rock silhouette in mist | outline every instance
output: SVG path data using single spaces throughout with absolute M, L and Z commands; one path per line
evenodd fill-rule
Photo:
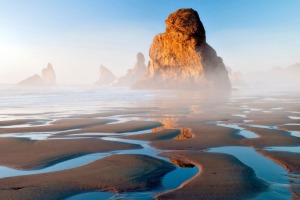
M 251 85 L 262 86 L 262 85 L 266 86 L 277 87 L 291 87 L 289 88 L 297 87 L 300 83 L 299 75 L 300 73 L 300 63 L 295 63 L 295 64 L 285 67 L 274 67 L 269 70 L 265 71 L 260 71 L 252 72 L 244 74 L 245 80 Z
M 37 74 L 34 75 L 29 77 L 18 83 L 19 86 L 34 87 L 56 86 L 56 76 L 52 66 L 51 63 L 48 63 L 47 67 L 43 69 L 42 68 L 41 76 Z
M 100 67 L 99 73 L 100 71 L 99 80 L 94 84 L 101 86 L 107 86 L 111 85 L 115 82 L 117 78 L 116 77 L 109 69 L 102 65 Z
M 20 86 L 33 87 L 38 87 L 45 86 L 45 84 L 42 78 L 37 74 L 34 75 L 29 77 L 24 80 L 23 80 L 17 84 Z
M 51 86 L 56 85 L 56 76 L 52 66 L 51 63 L 48 63 L 47 67 L 43 69 L 42 70 L 42 78 L 46 85 Z
M 227 67 L 226 68 L 228 72 L 229 79 L 233 87 L 234 86 L 245 86 L 247 85 L 244 80 L 243 75 L 238 71 L 233 71 L 231 68 Z
M 120 77 L 114 85 L 115 86 L 130 86 L 140 80 L 144 77 L 147 71 L 147 68 L 145 64 L 145 58 L 144 56 L 140 51 L 137 55 L 137 59 L 136 63 L 133 68 L 128 70 L 125 76 Z
M 166 32 L 155 36 L 151 45 L 149 54 L 150 58 L 146 77 L 141 81 L 134 84 L 133 88 L 158 89 L 174 89 L 197 88 L 215 88 L 230 89 L 231 85 L 228 76 L 228 74 L 222 59 L 218 57 L 216 52 L 211 46 L 206 43 L 206 32 L 197 12 L 192 9 L 180 9 L 169 15 L 166 21 Z

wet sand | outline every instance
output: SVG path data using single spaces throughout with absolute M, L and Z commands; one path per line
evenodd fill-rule
M 189 125 L 185 124 L 186 127 L 191 127 L 192 132 L 194 137 L 188 139 L 182 140 L 166 140 L 154 141 L 149 144 L 156 148 L 166 150 L 191 150 L 189 149 L 197 150 L 209 148 L 211 147 L 230 146 L 238 145 L 241 139 L 245 139 L 238 134 L 238 130 L 224 127 L 219 127 L 211 125 L 200 124 L 196 125 L 197 124 Z
M 263 125 L 266 126 L 274 126 L 283 125 L 287 123 L 300 123 L 300 120 L 297 120 L 291 119 L 288 117 L 292 115 L 291 114 L 283 110 L 277 111 L 268 110 L 270 111 L 266 113 L 262 111 L 251 112 L 251 113 L 246 114 L 247 118 L 247 120 L 253 120 L 250 122 L 245 122 L 245 124 Z
M 275 151 L 259 150 L 257 152 L 266 157 L 270 158 L 270 159 L 284 167 L 289 173 L 300 174 L 300 153 L 284 152 L 279 151 Z
M 0 199 L 12 199 L 16 200 L 31 199 L 42 199 L 46 200 L 63 199 L 81 193 L 94 191 L 119 192 L 143 191 L 155 188 L 161 186 L 161 178 L 167 173 L 175 169 L 174 165 L 167 162 L 146 156 L 138 155 L 112 155 L 81 167 L 67 170 L 43 174 L 0 179 Z
M 60 131 L 64 131 L 72 129 L 81 129 L 86 127 L 100 125 L 105 124 L 116 121 L 117 120 L 107 119 L 62 119 L 51 123 L 49 125 L 39 126 L 26 127 L 10 128 L 0 128 L 0 134 L 11 133 L 15 133 L 36 132 L 47 132 Z
M 3 126 L 8 126 L 19 125 L 28 123 L 36 121 L 37 120 L 31 119 L 16 119 L 14 120 L 10 120 L 0 121 L 0 127 Z
M 125 110 L 109 111 L 103 112 L 103 111 L 98 113 L 88 114 L 81 114 L 68 117 L 71 118 L 89 118 L 87 119 L 91 118 L 104 117 L 109 117 L 119 115 L 128 115 L 126 116 L 133 114 L 139 114 L 144 112 L 145 111 L 136 110 L 132 108 L 134 110 Z
M 284 130 L 296 131 L 300 131 L 300 125 L 287 125 L 285 126 L 280 126 L 277 128 Z
M 128 121 L 130 122 L 118 123 L 112 124 L 98 125 L 86 128 L 83 128 L 79 130 L 66 132 L 57 134 L 55 135 L 63 135 L 83 133 L 117 133 L 134 132 L 139 131 L 146 130 L 162 126 L 163 125 L 159 122 L 149 121 Z
M 183 185 L 179 188 L 160 195 L 156 199 L 187 199 L 194 200 L 205 199 L 216 200 L 223 199 L 225 200 L 244 199 L 255 196 L 257 194 L 267 189 L 267 184 L 261 180 L 257 178 L 253 170 L 239 161 L 239 160 L 232 156 L 224 154 L 210 153 L 198 151 L 181 151 L 175 152 L 164 153 L 163 155 L 169 158 L 183 160 L 186 162 L 191 162 L 201 168 L 201 172 L 187 183 Z
M 259 138 L 247 139 L 242 140 L 241 143 L 242 144 L 246 146 L 249 146 L 257 148 L 261 148 L 271 146 L 299 146 L 300 144 L 300 138 L 298 137 L 291 136 L 289 132 L 281 130 L 277 130 L 261 128 L 252 127 L 246 126 L 242 126 L 242 127 L 259 135 L 260 136 Z
M 285 152 L 277 151 L 269 151 L 259 150 L 258 153 L 268 158 L 285 168 L 289 173 L 296 174 L 300 175 L 300 153 Z M 297 180 L 293 180 L 291 184 L 291 188 L 293 195 L 294 199 L 300 199 L 300 177 L 299 177 L 295 179 Z
M 12 168 L 21 169 L 34 169 L 41 168 L 55 164 L 69 159 L 88 154 L 100 152 L 105 152 L 114 150 L 137 149 L 142 148 L 138 145 L 109 141 L 90 139 L 79 139 L 57 140 L 47 140 L 35 141 L 26 139 L 6 138 L 0 138 L 0 165 L 8 166 Z
M 102 112 L 98 104 L 84 112 L 60 112 L 52 117 L 57 119 L 49 124 L 29 127 L 26 121 L 5 121 L 3 126 L 11 126 L 11 128 L 0 128 L 0 133 L 34 134 L 53 134 L 44 141 L 35 141 L 26 139 L 0 138 L 0 165 L 21 169 L 34 169 L 43 168 L 79 156 L 94 153 L 130 149 L 140 149 L 139 145 L 101 140 L 96 137 L 105 137 L 105 133 L 111 133 L 109 137 L 137 140 L 132 142 L 149 141 L 151 146 L 168 151 L 162 155 L 170 158 L 170 162 L 182 167 L 198 166 L 202 170 L 199 174 L 176 189 L 159 195 L 157 199 L 245 199 L 250 198 L 268 189 L 267 184 L 258 178 L 252 169 L 241 162 L 233 156 L 226 154 L 204 152 L 208 148 L 230 146 L 247 146 L 258 148 L 257 152 L 282 165 L 289 173 L 297 173 L 299 164 L 297 154 L 287 153 L 275 153 L 259 149 L 271 146 L 300 146 L 300 138 L 292 136 L 287 131 L 250 127 L 250 124 L 276 127 L 280 125 L 280 129 L 298 129 L 300 126 L 287 126 L 286 123 L 299 123 L 300 119 L 292 119 L 288 116 L 299 116 L 299 113 L 291 113 L 286 111 L 298 111 L 297 103 L 292 105 L 281 102 L 283 97 L 277 97 L 276 101 L 266 102 L 263 96 L 221 100 L 215 98 L 202 102 L 201 98 L 193 99 L 185 95 L 179 95 L 179 102 L 178 98 L 171 100 L 162 98 L 157 100 L 142 102 L 140 108 L 132 104 L 123 107 L 116 105 L 110 108 L 104 106 Z M 85 192 L 100 191 L 119 192 L 142 191 L 150 190 L 160 185 L 160 181 L 165 174 L 174 169 L 173 165 L 155 158 L 157 151 L 144 144 L 145 149 L 135 152 L 155 156 L 151 157 L 136 155 L 113 155 L 79 167 L 49 173 L 0 179 L 0 199 L 61 199 Z M 246 138 L 240 135 L 238 129 L 216 126 L 221 123 L 230 125 L 235 124 L 259 135 L 259 138 Z M 299 184 L 291 183 L 290 187 L 294 194 L 299 196 Z M 49 119 L 40 113 L 39 118 Z M 27 125 L 21 128 L 12 125 Z M 278 192 L 270 188 L 270 192 Z
M 237 116 L 233 116 L 232 113 L 238 114 L 242 114 L 244 113 L 240 113 L 235 110 L 231 109 L 222 109 L 221 107 L 221 110 L 203 112 L 204 113 L 194 115 L 191 117 L 182 118 L 178 121 L 178 125 L 181 126 L 194 125 L 201 123 L 204 123 L 218 121 L 224 121 L 228 123 L 239 123 L 243 122 L 243 118 Z
M 148 133 L 135 135 L 127 136 L 120 137 L 120 138 L 127 139 L 137 140 L 150 141 L 163 140 L 167 140 L 175 138 L 175 137 L 180 135 L 181 131 L 176 129 L 163 129 L 165 130 L 160 130 L 162 131 Z

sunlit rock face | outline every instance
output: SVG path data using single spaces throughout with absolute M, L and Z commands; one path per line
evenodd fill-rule
M 227 71 L 221 58 L 217 56 L 216 51 L 206 43 L 206 35 L 204 27 L 197 12 L 192 9 L 180 9 L 170 15 L 165 22 L 166 24 L 166 32 L 155 36 L 151 45 L 149 54 L 150 58 L 147 74 L 144 80 L 139 82 L 134 85 L 134 88 L 145 88 L 168 89 L 182 89 L 194 87 L 198 88 L 201 87 L 210 87 L 230 89 L 231 85 L 229 80 Z
M 25 79 L 18 83 L 19 86 L 34 87 L 38 87 L 45 86 L 45 84 L 41 77 L 37 74 L 34 75 L 29 77 Z
M 101 64 L 99 72 L 100 76 L 99 74 L 99 80 L 94 84 L 101 86 L 107 86 L 112 85 L 117 78 L 116 77 L 109 69 L 102 65 Z
M 56 76 L 52 66 L 51 63 L 48 63 L 47 67 L 42 70 L 42 78 L 45 84 L 49 86 L 50 86 L 56 85 Z
M 120 77 L 114 85 L 115 86 L 122 86 L 126 87 L 130 86 L 143 78 L 147 72 L 147 68 L 145 64 L 145 58 L 144 56 L 140 51 L 137 55 L 137 59 L 136 63 L 133 68 L 128 70 L 125 76 Z

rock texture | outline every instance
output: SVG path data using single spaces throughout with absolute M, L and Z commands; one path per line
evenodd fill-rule
M 18 83 L 19 86 L 34 87 L 54 86 L 56 85 L 56 76 L 52 66 L 49 62 L 46 68 L 42 69 L 41 76 L 37 74 L 33 75 Z
M 114 86 L 130 86 L 143 78 L 147 72 L 147 68 L 145 64 L 145 58 L 144 56 L 140 51 L 137 55 L 137 59 L 136 63 L 133 68 L 128 70 L 125 76 L 119 78 L 115 84 Z
M 111 85 L 115 82 L 117 78 L 116 77 L 109 69 L 102 65 L 101 65 L 99 70 L 100 74 L 99 79 L 95 84 L 101 86 L 107 86 Z
M 56 85 L 56 76 L 52 66 L 51 63 L 48 63 L 47 67 L 42 70 L 42 78 L 46 85 L 53 86 L 51 85 Z
M 166 22 L 166 32 L 155 36 L 150 48 L 150 59 L 148 67 L 148 71 L 145 79 L 135 84 L 133 88 L 137 88 L 180 89 L 196 86 L 196 88 L 203 87 L 213 87 L 230 89 L 231 86 L 225 66 L 221 58 L 217 56 L 216 51 L 206 43 L 206 32 L 197 12 L 192 9 L 180 9 L 168 16 Z

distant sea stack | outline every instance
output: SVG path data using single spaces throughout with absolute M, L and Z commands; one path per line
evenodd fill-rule
M 222 58 L 218 57 L 216 51 L 206 43 L 206 35 L 205 30 L 197 12 L 192 9 L 180 9 L 170 15 L 165 22 L 166 24 L 166 32 L 155 36 L 151 45 L 149 54 L 150 58 L 147 74 L 144 80 L 136 83 L 132 88 L 159 89 L 173 89 L 206 88 L 211 88 L 230 89 L 231 85 L 228 77 L 228 73 L 223 62 Z
M 238 71 L 233 71 L 230 67 L 226 67 L 226 68 L 228 72 L 229 79 L 233 87 L 234 86 L 245 86 L 247 85 L 244 80 L 242 74 Z
M 34 87 L 43 87 L 47 86 L 47 87 L 56 85 L 56 76 L 52 66 L 51 63 L 48 63 L 47 67 L 43 69 L 42 68 L 41 76 L 37 74 L 33 75 L 18 83 L 19 86 Z
M 105 66 L 101 65 L 100 68 L 99 73 L 100 71 L 99 78 L 99 79 L 95 84 L 99 86 L 109 86 L 113 84 L 116 80 L 117 79 L 115 75 L 107 68 Z
M 20 86 L 33 87 L 37 87 L 46 86 L 44 82 L 41 77 L 37 74 L 34 75 L 29 77 L 24 80 L 23 80 L 17 84 Z
M 43 69 L 42 70 L 42 78 L 46 85 L 47 85 L 51 86 L 56 85 L 56 76 L 52 66 L 51 63 L 48 63 L 47 67 Z
M 143 78 L 147 72 L 147 68 L 145 64 L 145 59 L 144 55 L 140 52 L 139 52 L 136 57 L 137 60 L 136 63 L 133 68 L 128 70 L 125 76 L 120 77 L 114 85 L 115 86 L 131 86 L 135 83 Z

